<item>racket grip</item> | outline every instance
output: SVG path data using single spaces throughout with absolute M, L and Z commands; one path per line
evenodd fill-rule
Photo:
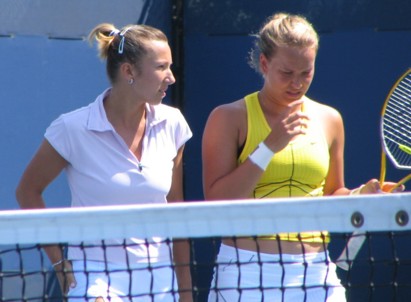
M 366 238 L 366 234 L 362 232 L 358 231 L 354 231 L 356 232 L 353 232 L 340 256 L 337 258 L 336 263 L 337 266 L 344 270 L 349 270 L 352 264 L 352 262 L 356 257 L 362 246 Z

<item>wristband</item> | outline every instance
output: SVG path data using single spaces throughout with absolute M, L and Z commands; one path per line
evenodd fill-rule
M 365 185 L 364 184 L 362 185 L 361 186 L 350 191 L 349 195 L 357 195 L 361 194 L 361 191 L 362 189 Z
M 258 146 L 256 150 L 251 154 L 249 156 L 250 161 L 256 165 L 262 170 L 265 171 L 265 170 L 275 153 L 270 149 L 266 146 L 264 142 L 261 142 Z

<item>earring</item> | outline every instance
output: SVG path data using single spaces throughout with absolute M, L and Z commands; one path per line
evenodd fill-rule
M 134 83 L 134 79 L 132 78 L 131 77 L 128 81 L 128 84 L 131 85 Z

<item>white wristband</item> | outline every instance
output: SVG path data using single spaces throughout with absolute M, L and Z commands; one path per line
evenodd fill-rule
M 357 195 L 361 194 L 361 191 L 362 189 L 365 185 L 364 184 L 362 185 L 361 186 L 350 191 L 349 195 Z
M 251 154 L 249 156 L 250 161 L 252 162 L 264 171 L 268 165 L 275 153 L 264 144 L 264 142 L 261 142 L 258 146 L 256 150 Z

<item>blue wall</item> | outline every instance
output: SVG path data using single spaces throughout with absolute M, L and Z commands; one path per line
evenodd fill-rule
M 1 133 L 0 137 L 2 149 L 0 165 L 2 176 L 0 188 L 1 200 L 0 205 L 2 209 L 9 209 L 18 208 L 14 195 L 14 191 L 24 169 L 42 140 L 45 129 L 53 119 L 62 113 L 87 104 L 93 100 L 97 92 L 103 89 L 106 85 L 104 64 L 98 60 L 96 50 L 89 47 L 84 40 L 56 40 L 41 36 L 17 36 L 0 38 L 0 52 L 3 58 L 0 64 L 0 99 L 3 107 L 0 113 Z M 70 196 L 64 181 L 56 181 L 45 193 L 50 206 L 60 206 L 69 205 Z

